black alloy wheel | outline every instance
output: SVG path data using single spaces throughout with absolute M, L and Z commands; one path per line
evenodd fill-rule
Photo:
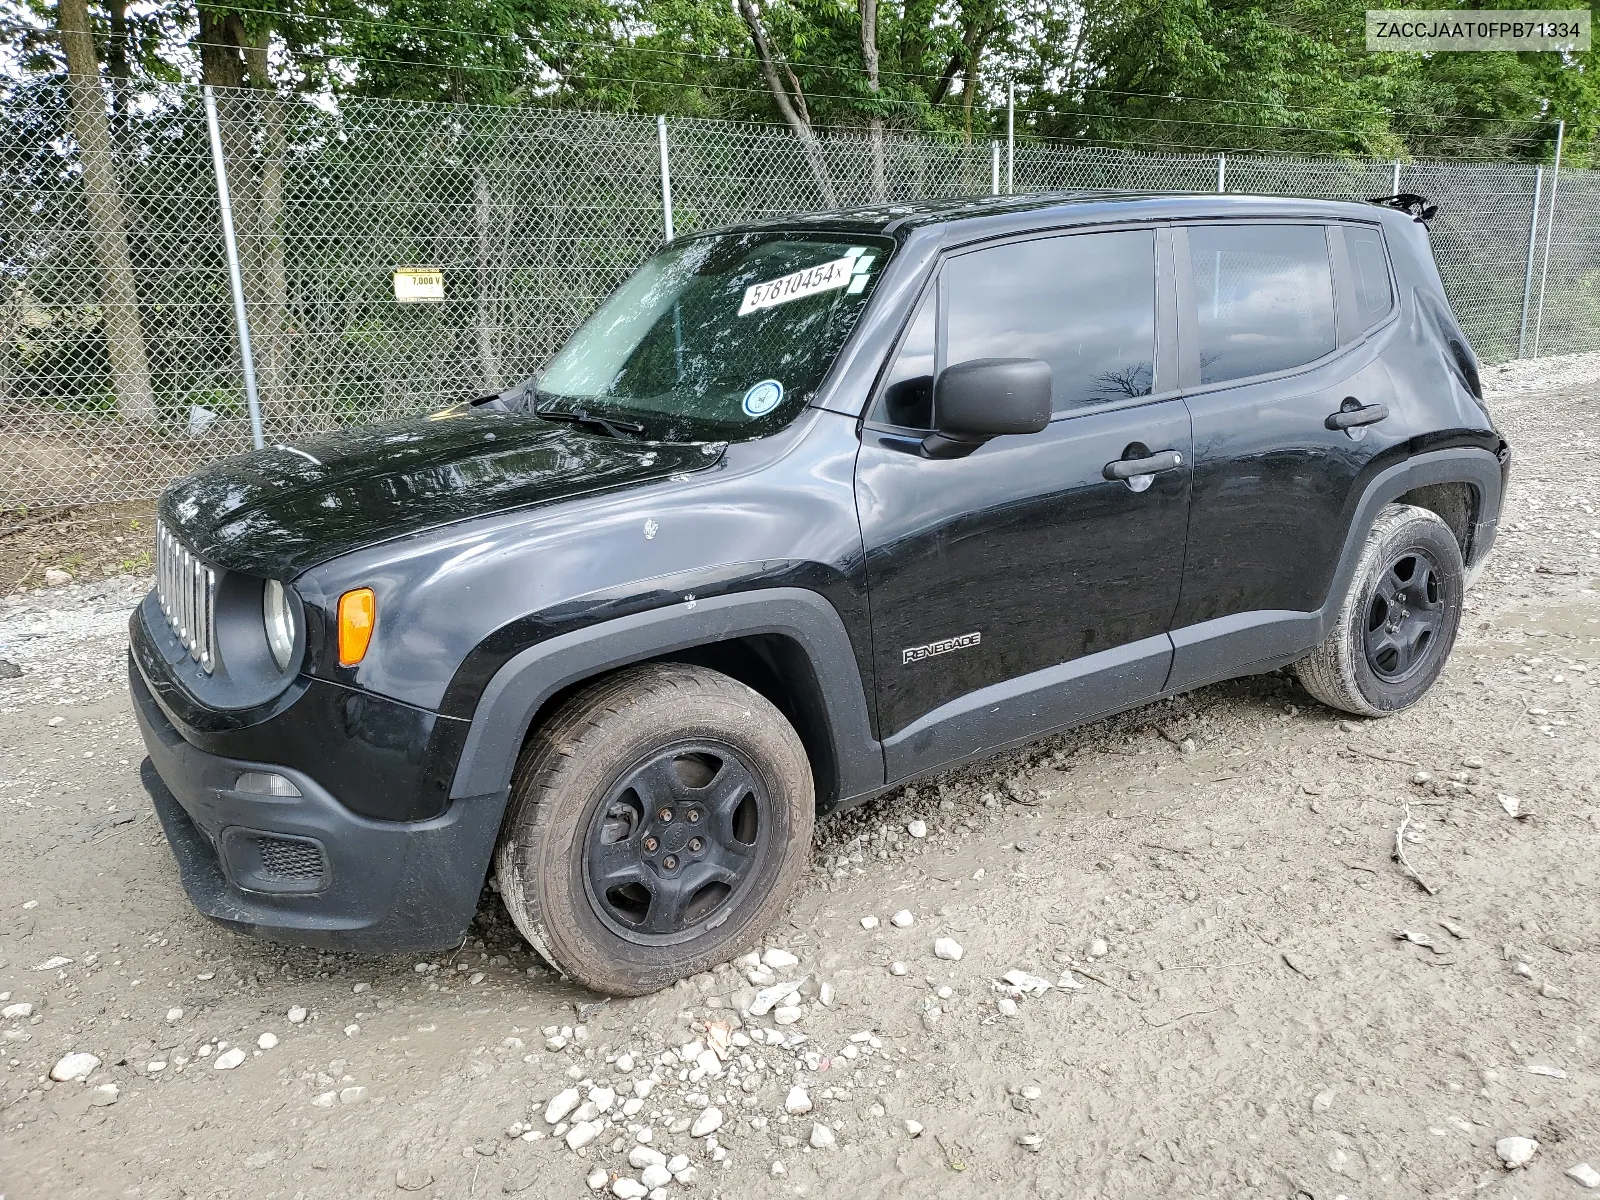
M 664 748 L 626 771 L 594 813 L 585 841 L 584 886 L 596 913 L 611 931 L 631 942 L 668 944 L 694 936 L 720 913 L 738 903 L 759 859 L 772 802 L 757 773 L 726 744 L 702 741 Z
M 1365 623 L 1364 647 L 1368 664 L 1375 675 L 1386 683 L 1400 683 L 1424 666 L 1440 644 L 1446 613 L 1439 566 L 1425 550 L 1411 549 L 1387 566 L 1371 591 Z

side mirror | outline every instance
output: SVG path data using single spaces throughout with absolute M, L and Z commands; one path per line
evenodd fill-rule
M 1039 432 L 1049 424 L 1052 406 L 1052 372 L 1049 364 L 1037 359 L 976 359 L 945 368 L 934 381 L 934 412 L 937 430 L 922 442 L 923 452 L 930 457 L 945 458 L 963 456 L 996 436 Z

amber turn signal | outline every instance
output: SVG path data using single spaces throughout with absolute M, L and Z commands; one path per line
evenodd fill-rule
M 376 612 L 375 597 L 371 588 L 360 588 L 343 593 L 338 602 L 338 639 L 340 664 L 344 666 L 353 666 L 362 661 L 370 642 L 375 623 Z

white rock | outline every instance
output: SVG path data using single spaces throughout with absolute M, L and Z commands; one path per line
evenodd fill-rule
M 934 944 L 934 953 L 937 958 L 950 961 L 958 961 L 962 958 L 964 951 L 962 946 L 953 939 L 946 937 L 937 939 Z
M 168 1064 L 162 1060 L 153 1060 L 147 1063 L 146 1069 L 149 1074 L 158 1074 L 166 1069 Z
M 366 1102 L 369 1097 L 369 1089 L 361 1084 L 340 1089 L 339 1095 L 340 1104 L 357 1104 Z
M 913 1138 L 920 1136 L 924 1128 L 922 1124 L 912 1119 L 906 1119 L 903 1123 L 905 1129 L 909 1136 Z
M 33 969 L 39 971 L 57 970 L 74 962 L 71 958 L 57 955 L 49 957 L 37 965 Z
M 693 1186 L 697 1180 L 697 1170 L 694 1166 L 690 1165 L 674 1173 L 673 1177 L 675 1181 L 685 1186 Z M 725 1153 L 722 1147 L 718 1147 L 719 1152 Z
M 801 1086 L 796 1085 L 790 1090 L 786 1098 L 784 1106 L 785 1112 L 791 1115 L 799 1115 L 812 1111 L 813 1104 L 806 1090 Z
M 622 1106 L 621 1110 L 624 1116 L 630 1118 L 636 1115 L 643 1108 L 644 1100 L 637 1095 L 626 1100 Z
M 602 1113 L 609 1111 L 616 1101 L 616 1091 L 609 1087 L 598 1087 L 590 1090 L 588 1100 L 595 1105 L 597 1112 Z
M 926 838 L 928 832 L 926 822 L 919 818 L 910 822 L 907 827 L 907 831 L 911 837 L 918 839 Z
M 581 1095 L 577 1088 L 568 1088 L 559 1093 L 548 1102 L 544 1114 L 545 1123 L 553 1125 L 561 1121 L 575 1109 L 581 1101 Z
M 834 990 L 833 985 L 829 982 L 825 982 L 820 985 L 818 996 L 819 1003 L 826 1007 L 831 1007 L 834 999 Z
M 180 1007 L 173 1007 L 168 1010 L 166 1014 L 166 1020 L 169 1022 L 175 1022 L 181 1019 L 184 1014 L 184 1010 Z
M 98 1107 L 104 1107 L 116 1103 L 120 1096 L 120 1090 L 117 1084 L 110 1083 L 100 1085 L 93 1089 L 90 1100 L 91 1105 Z
M 774 1160 L 769 1169 L 770 1175 L 775 1178 L 783 1178 L 786 1174 L 786 1169 L 781 1161 Z
M 665 1164 L 653 1164 L 643 1169 L 640 1176 L 640 1182 L 648 1190 L 663 1187 L 672 1181 L 672 1173 L 666 1169 Z
M 647 1195 L 650 1189 L 637 1180 L 627 1177 L 620 1177 L 612 1182 L 611 1187 L 612 1193 L 621 1200 L 640 1200 Z
M 600 1114 L 598 1106 L 591 1101 L 585 1101 L 572 1115 L 572 1121 L 580 1123 L 594 1121 Z
M 808 976 L 797 980 L 777 984 L 759 991 L 749 1009 L 750 1015 L 758 1017 L 766 1014 L 781 1001 L 797 992 Z
M 264 1032 L 259 1037 L 257 1041 L 258 1047 L 263 1050 L 269 1050 L 274 1048 L 279 1044 L 279 1040 L 277 1036 L 270 1032 Z
M 1495 1146 L 1495 1150 L 1507 1170 L 1514 1170 L 1527 1165 L 1532 1159 L 1540 1147 L 1540 1143 L 1536 1139 L 1520 1136 L 1511 1136 L 1499 1140 Z
M 1070 990 L 1080 990 L 1086 986 L 1074 977 L 1070 971 L 1065 971 L 1057 980 L 1056 985 L 1058 988 Z
M 1520 799 L 1504 793 L 1497 793 L 1497 799 L 1500 805 L 1507 815 L 1514 818 L 1518 817 L 1520 813 Z
M 1332 1106 L 1335 1096 L 1334 1090 L 1330 1088 L 1318 1092 L 1313 1098 L 1311 1105 L 1313 1112 L 1321 1114 L 1328 1111 Z
M 1012 1017 L 1018 1016 L 1019 1008 L 1015 1000 L 1009 997 L 1004 997 L 997 1001 L 997 1009 L 1001 1016 Z
M 566 1133 L 565 1142 L 569 1149 L 576 1150 L 594 1141 L 604 1131 L 604 1125 L 599 1122 L 592 1122 L 580 1121 L 572 1126 Z
M 833 1130 L 824 1124 L 814 1122 L 809 1138 L 809 1145 L 814 1149 L 825 1149 L 834 1147 L 836 1143 L 836 1138 Z
M 617 1070 L 622 1073 L 630 1073 L 634 1068 L 634 1059 L 632 1053 L 624 1052 L 617 1057 L 615 1064 Z
M 906 909 L 902 909 L 893 914 L 890 919 L 892 924 L 899 928 L 907 928 L 911 926 L 915 923 L 915 918 L 913 913 Z
M 890 964 L 889 970 L 891 974 L 898 977 L 902 977 L 908 974 L 908 966 L 903 962 L 899 961 L 895 961 Z
M 1597 1171 L 1586 1162 L 1579 1162 L 1564 1173 L 1586 1189 L 1595 1189 L 1600 1188 L 1600 1171 Z
M 296 1025 L 303 1023 L 308 1018 L 308 1010 L 302 1006 L 296 1005 L 290 1007 L 287 1012 L 286 1017 L 289 1022 Z
M 48 568 L 44 573 L 45 584 L 49 587 L 62 587 L 72 582 L 73 576 L 65 570 L 58 568 Z
M 34 1012 L 34 1006 L 30 1003 L 25 1002 L 8 1005 L 4 1010 L 0 1012 L 0 1016 L 7 1020 L 25 1019 L 32 1016 Z
M 712 1105 L 703 1110 L 694 1120 L 690 1130 L 690 1136 L 697 1138 L 704 1137 L 714 1132 L 722 1126 L 724 1118 L 720 1109 Z
M 798 1022 L 803 1016 L 803 1008 L 796 1006 L 783 1006 L 773 1010 L 773 1017 L 775 1022 L 780 1025 L 786 1025 Z
M 682 1154 L 678 1154 L 667 1160 L 665 1164 L 669 1172 L 675 1175 L 689 1167 L 690 1161 L 687 1155 Z
M 861 927 L 865 930 L 873 930 L 879 928 L 879 918 L 875 916 L 870 915 L 860 918 Z
M 1087 956 L 1093 959 L 1104 957 L 1109 953 L 1109 948 L 1104 939 L 1096 937 L 1092 940 L 1087 949 Z
M 628 1161 L 630 1166 L 638 1170 L 654 1165 L 665 1165 L 667 1160 L 665 1155 L 652 1147 L 643 1145 L 635 1145 L 628 1154 Z
M 1002 977 L 1006 983 L 1027 995 L 1038 996 L 1045 994 L 1053 986 L 1044 979 L 1018 969 L 1007 970 Z
M 217 1070 L 232 1070 L 245 1061 L 246 1051 L 238 1046 L 219 1054 L 213 1064 L 213 1068 Z
M 353 1037 L 360 1033 L 361 1027 L 356 1023 L 352 1023 L 344 1027 L 343 1031 L 346 1037 Z
M 602 1167 L 598 1167 L 589 1173 L 585 1180 L 586 1185 L 592 1190 L 601 1190 L 609 1180 L 609 1173 Z
M 762 955 L 761 960 L 762 964 L 775 971 L 785 971 L 799 964 L 799 958 L 788 951 L 777 948 L 768 948 Z
M 311 1102 L 313 1106 L 324 1108 L 328 1108 L 333 1106 L 337 1099 L 337 1093 L 333 1091 L 329 1091 L 316 1096 Z

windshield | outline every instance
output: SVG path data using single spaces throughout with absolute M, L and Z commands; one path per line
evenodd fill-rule
M 530 408 L 588 415 L 643 426 L 643 436 L 665 440 L 738 440 L 769 433 L 789 422 L 812 397 L 854 327 L 894 245 L 888 239 L 774 232 L 710 235 L 667 248 L 632 275 L 575 334 L 551 362 L 530 397 Z

